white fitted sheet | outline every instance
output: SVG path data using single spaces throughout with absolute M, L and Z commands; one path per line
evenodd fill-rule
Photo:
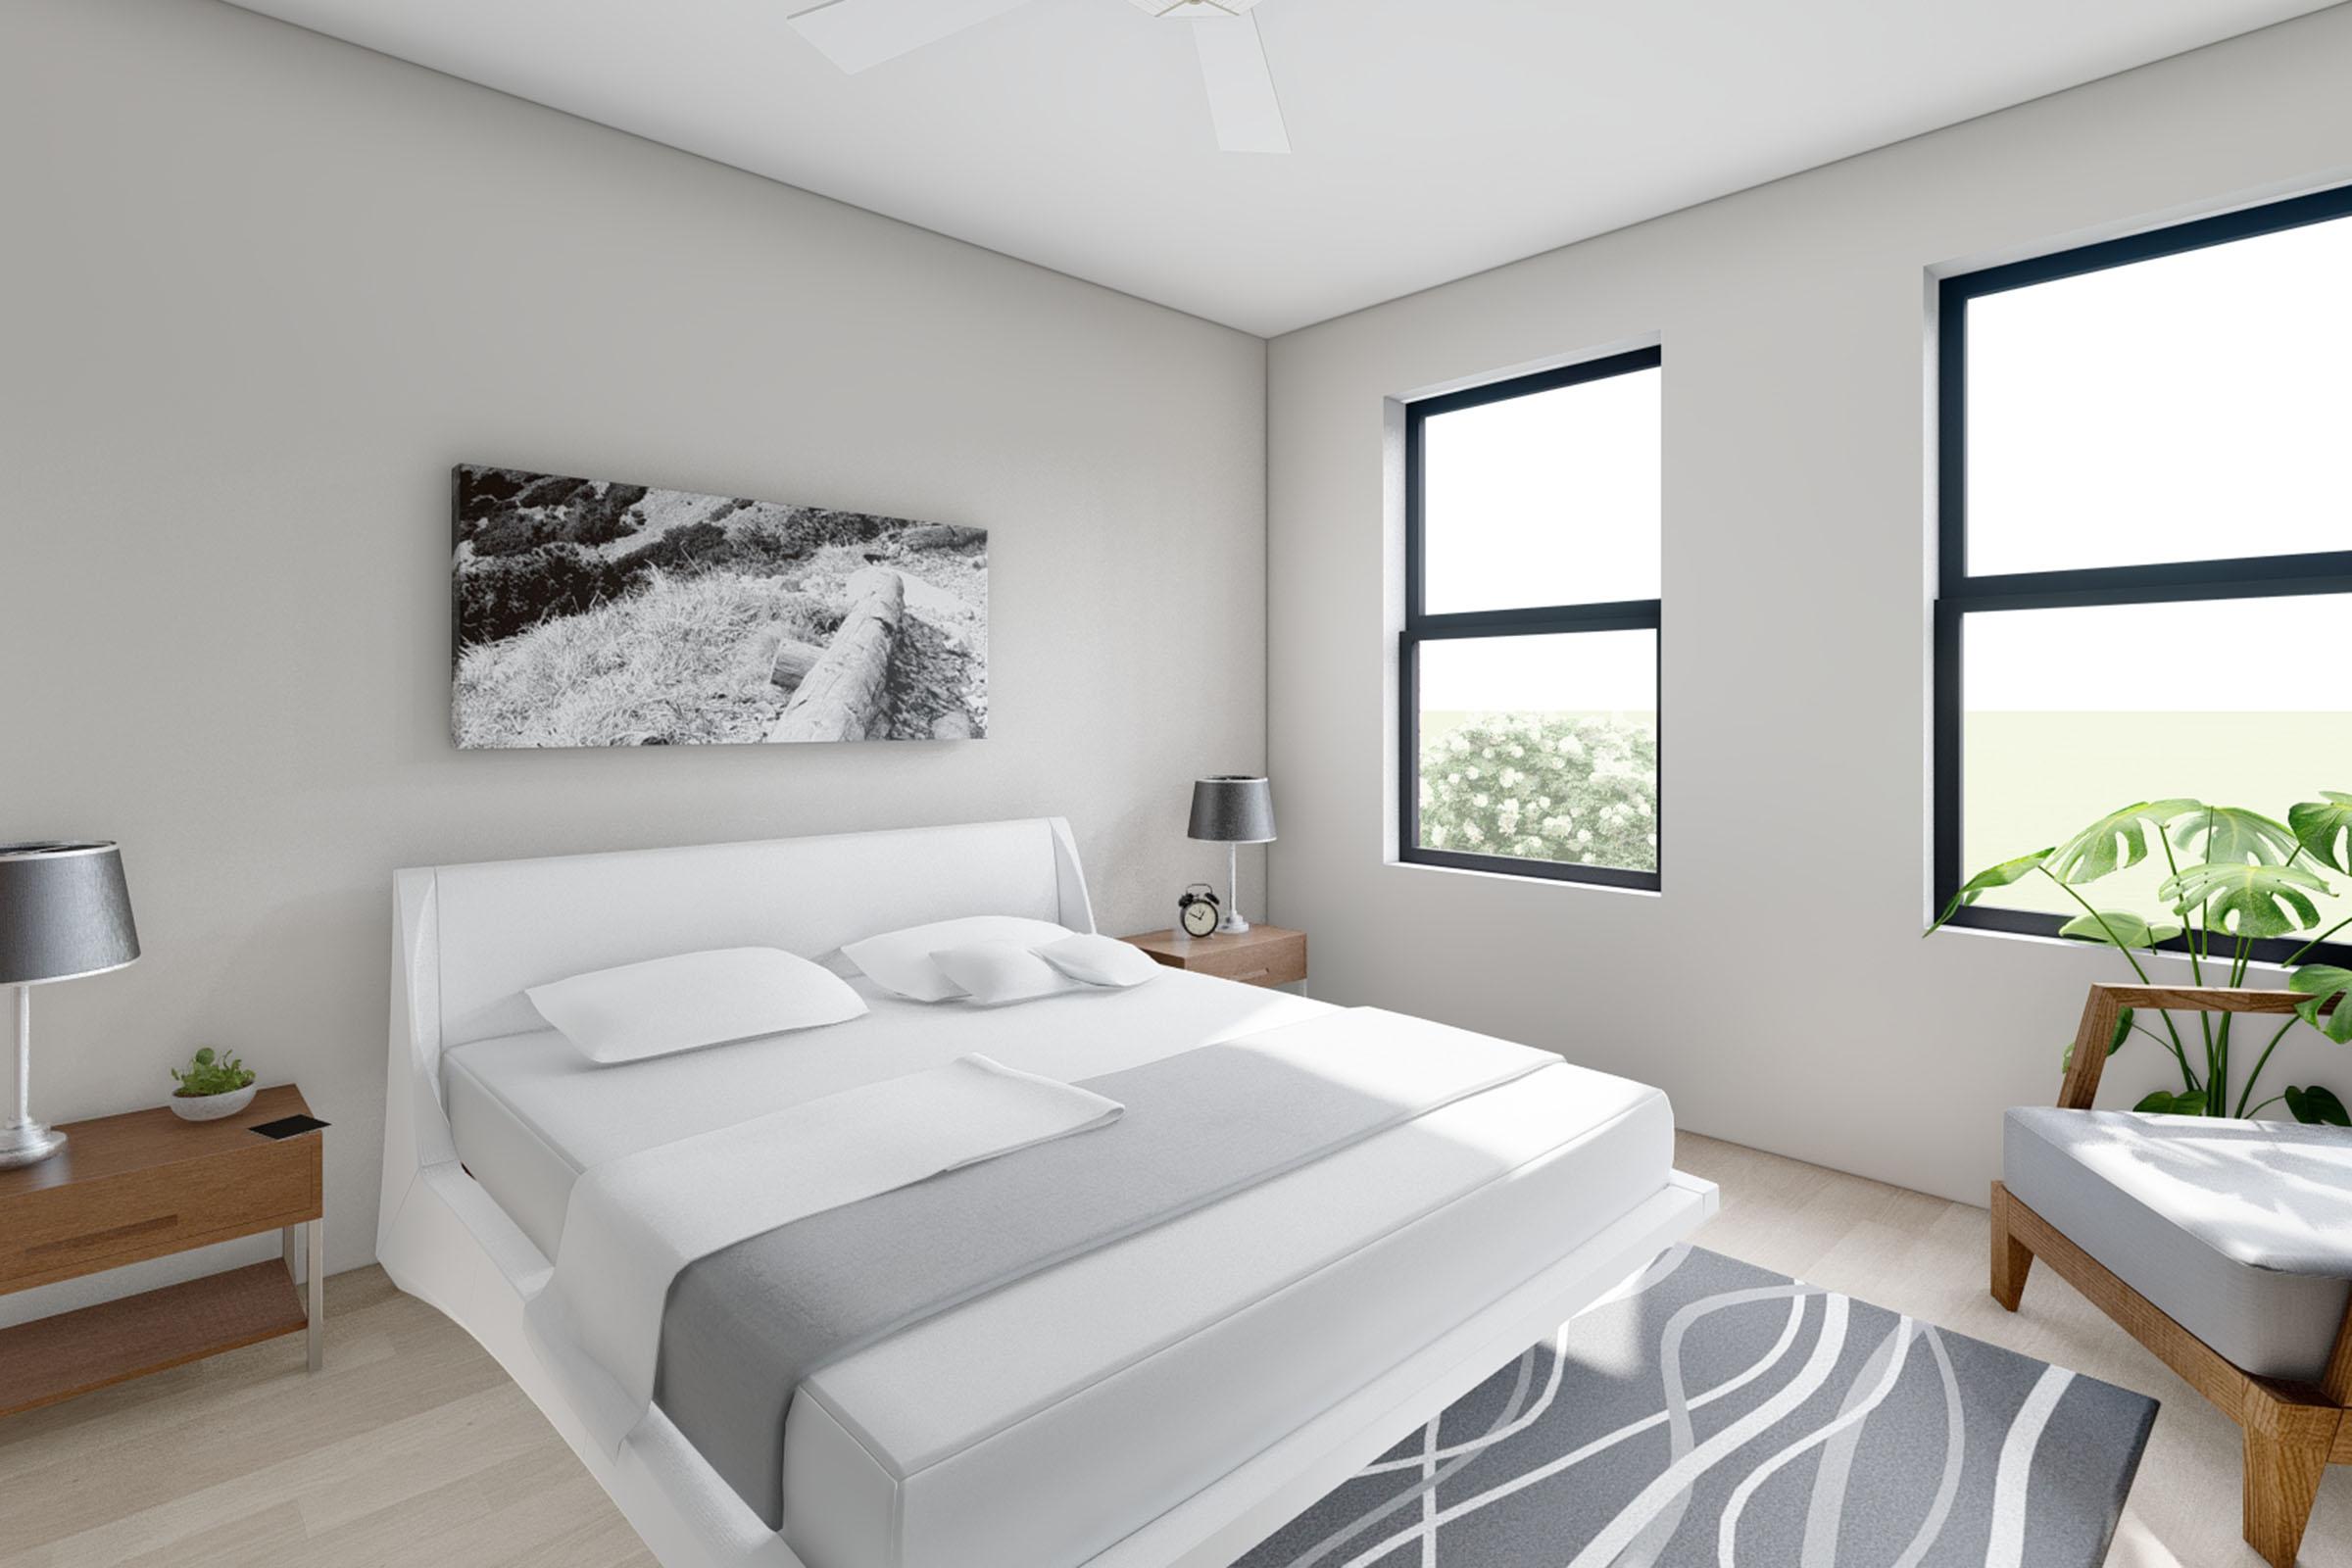
M 1665 1097 L 1648 1087 L 1562 1065 L 1445 1108 L 1333 1156 L 945 1313 L 815 1374 L 793 1402 L 785 1459 L 785 1536 L 810 1568 L 1062 1568 L 1078 1564 L 1231 1470 L 1564 1255 L 1667 1183 L 1673 1124 Z M 1017 1067 L 1075 1080 L 1330 1009 L 1306 1000 L 1174 971 L 1131 992 L 1087 992 L 1001 1009 L 912 1004 L 874 994 L 874 1014 L 850 1024 L 622 1067 L 590 1068 L 550 1033 L 482 1042 L 451 1052 L 445 1079 L 460 1156 L 546 1252 L 554 1253 L 571 1178 L 588 1163 L 978 1050 Z
M 571 1183 L 587 1166 L 871 1082 L 912 1073 L 975 1052 L 1021 1070 L 1071 1082 L 1337 1009 L 1301 997 L 1171 969 L 1149 983 L 1127 990 L 1094 988 L 1004 1007 L 910 1002 L 857 976 L 850 983 L 870 1004 L 868 1015 L 837 1024 L 629 1063 L 592 1065 L 552 1028 L 453 1047 L 443 1054 L 443 1085 L 455 1146 L 466 1168 L 549 1259 L 557 1254 Z

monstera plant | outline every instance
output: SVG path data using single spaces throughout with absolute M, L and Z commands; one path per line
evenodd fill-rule
M 2049 880 L 2083 910 L 2061 929 L 2063 936 L 2116 948 L 2143 985 L 2151 982 L 2138 955 L 2170 942 L 2186 952 L 2197 984 L 2242 985 L 2255 942 L 2311 933 L 2323 922 L 2316 897 L 2332 896 L 2322 869 L 2352 876 L 2352 794 L 2322 790 L 2322 800 L 2292 806 L 2284 822 L 2250 810 L 2180 798 L 2139 802 L 2108 813 L 2061 844 L 2016 858 L 1978 873 L 1959 889 L 1931 931 L 1990 891 L 2038 875 Z M 2232 1025 L 2240 1015 L 2198 1013 L 2201 1038 L 2186 1037 L 2170 1013 L 2156 1013 L 2160 1031 L 2125 1008 L 2107 1051 L 2112 1054 L 2138 1033 L 2176 1057 L 2183 1088 L 2149 1093 L 2136 1110 L 2246 1118 L 2281 1102 L 2298 1121 L 2352 1126 L 2344 1102 L 2325 1086 L 2292 1086 L 2257 1102 L 2257 1085 L 2278 1042 L 2301 1022 L 2338 1043 L 2352 1042 L 2352 969 L 2302 960 L 2352 920 L 2348 915 L 2310 936 L 2287 959 L 2289 989 L 2302 997 L 2293 1013 L 2263 1043 L 2232 1101 Z M 2098 906 L 2081 890 L 2150 857 L 2152 847 L 2163 856 L 2169 874 L 2155 892 L 2164 909 L 2150 913 Z

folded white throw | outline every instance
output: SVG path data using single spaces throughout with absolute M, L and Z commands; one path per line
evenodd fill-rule
M 526 1305 L 526 1327 L 547 1362 L 571 1392 L 594 1437 L 615 1450 L 653 1402 L 662 1311 L 673 1280 L 687 1265 L 750 1236 L 970 1164 L 1110 1123 L 1123 1107 L 1102 1096 L 971 1054 L 942 1067 L 845 1091 L 742 1123 L 603 1163 L 583 1173 L 571 1190 L 560 1254 L 547 1286 Z

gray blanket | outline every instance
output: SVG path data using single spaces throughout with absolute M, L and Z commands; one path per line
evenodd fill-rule
M 662 1324 L 656 1401 L 707 1460 L 771 1528 L 781 1528 L 784 1421 L 798 1387 L 813 1371 L 962 1302 L 1315 1160 L 1436 1107 L 1365 1096 L 1255 1051 L 1214 1045 L 1084 1082 L 1084 1087 L 1123 1103 L 1125 1114 L 1114 1123 L 795 1221 L 702 1258 L 677 1275 Z

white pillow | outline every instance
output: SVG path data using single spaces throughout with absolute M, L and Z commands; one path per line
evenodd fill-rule
M 982 942 L 1007 942 L 1028 951 L 1072 935 L 1067 928 L 1052 922 L 1013 916 L 986 915 L 946 920 L 878 935 L 846 945 L 841 952 L 861 973 L 889 991 L 915 1001 L 940 1002 L 964 994 L 932 957 L 936 952 Z
M 1037 956 L 1067 975 L 1092 986 L 1129 988 L 1156 978 L 1162 967 L 1136 945 L 1099 934 L 1078 934 L 1036 950 Z
M 934 953 L 932 956 L 945 975 L 974 1004 L 995 1004 L 1026 1001 L 1056 993 L 1081 989 L 1079 983 L 1018 942 L 990 940 L 971 943 Z
M 799 956 L 772 948 L 740 948 L 694 953 L 591 972 L 526 990 L 525 995 L 542 1016 L 592 1062 L 611 1064 L 662 1055 L 724 1042 L 846 1021 L 868 1011 L 866 1003 L 845 980 Z

